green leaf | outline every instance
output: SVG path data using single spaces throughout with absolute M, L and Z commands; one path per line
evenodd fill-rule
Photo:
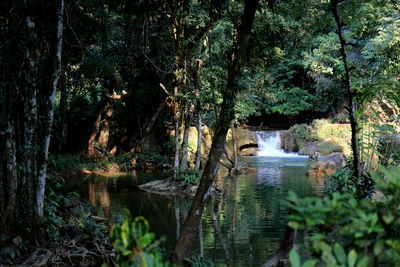
M 368 267 L 369 263 L 369 259 L 368 257 L 364 257 L 360 260 L 359 260 L 356 267 Z
M 349 254 L 348 255 L 348 263 L 349 267 L 354 267 L 357 259 L 357 254 L 355 250 L 351 250 Z
M 300 258 L 297 252 L 293 249 L 292 249 L 289 254 L 289 259 L 292 267 L 300 267 Z
M 342 246 L 338 243 L 337 242 L 334 246 L 334 250 L 336 257 L 340 263 L 340 264 L 345 265 L 346 263 L 346 253 Z
M 314 267 L 316 265 L 317 261 L 318 260 L 310 260 L 306 261 L 304 264 L 303 263 L 301 267 Z

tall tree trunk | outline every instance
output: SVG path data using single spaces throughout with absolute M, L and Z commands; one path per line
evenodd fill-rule
M 174 131 L 175 131 L 174 135 L 175 153 L 174 157 L 173 174 L 173 181 L 174 181 L 178 178 L 179 170 L 179 153 L 180 149 L 179 142 L 179 118 L 177 115 L 174 119 Z
M 87 153 L 89 157 L 92 157 L 96 155 L 95 141 L 99 133 L 101 123 L 104 109 L 106 108 L 109 103 L 109 99 L 104 92 L 101 100 L 97 107 L 95 112 L 96 116 L 95 120 L 93 123 L 91 133 L 89 137 L 88 144 Z
M 355 97 L 355 92 L 352 86 L 351 75 L 349 66 L 348 62 L 347 49 L 346 51 L 347 43 L 345 39 L 343 28 L 344 24 L 341 20 L 339 10 L 337 5 L 344 0 L 331 0 L 332 8 L 332 12 L 334 16 L 337 26 L 337 34 L 339 38 L 341 47 L 340 52 L 341 50 L 342 59 L 344 66 L 345 72 L 345 76 L 344 80 L 347 91 L 348 99 L 349 118 L 350 120 L 352 134 L 351 137 L 351 143 L 353 154 L 354 176 L 359 180 L 361 175 L 360 170 L 360 156 L 358 140 L 358 125 L 356 115 L 357 105 Z
M 38 54 L 36 53 L 37 43 L 36 27 L 32 14 L 26 16 L 27 39 L 25 44 L 25 53 L 27 61 L 23 68 L 23 86 L 22 86 L 24 94 L 24 115 L 23 119 L 24 125 L 23 135 L 24 139 L 23 151 L 24 167 L 24 172 L 21 181 L 24 186 L 22 193 L 26 196 L 26 202 L 24 203 L 28 208 L 26 218 L 30 227 L 34 230 L 34 236 L 37 237 L 38 231 L 37 221 L 35 219 L 35 214 L 38 209 L 38 206 L 36 202 L 37 170 L 37 157 L 38 141 L 37 136 L 38 124 L 37 90 Z M 26 7 L 28 11 L 31 7 Z M 28 14 L 33 11 L 30 10 Z
M 57 12 L 58 19 L 57 24 L 57 30 L 55 44 L 55 48 L 54 71 L 51 78 L 51 90 L 47 100 L 47 111 L 44 115 L 43 133 L 42 140 L 39 150 L 38 157 L 39 155 L 40 164 L 38 170 L 38 181 L 36 191 L 36 209 L 35 211 L 36 223 L 40 225 L 42 224 L 43 216 L 45 185 L 46 180 L 49 149 L 51 134 L 51 129 L 53 124 L 54 114 L 54 109 L 57 87 L 61 71 L 61 60 L 62 46 L 63 26 L 64 0 L 60 0 Z
M 64 149 L 66 144 L 67 136 L 67 108 L 68 110 L 67 103 L 68 96 L 67 92 L 67 88 L 65 85 L 65 76 L 62 80 L 63 82 L 61 83 L 60 90 L 60 105 L 59 110 L 60 108 L 59 115 L 59 130 L 58 134 L 59 136 L 58 153 L 61 153 Z
M 104 109 L 104 115 L 100 125 L 100 129 L 98 141 L 102 152 L 107 153 L 108 144 L 109 138 L 110 126 L 110 122 L 109 122 L 113 112 L 112 105 L 109 101 Z
M 197 129 L 198 133 L 197 144 L 196 156 L 195 161 L 195 169 L 198 170 L 200 169 L 201 158 L 202 138 L 202 123 L 201 112 L 199 108 L 198 107 L 197 116 Z
M 200 96 L 200 81 L 201 73 L 204 57 L 209 40 L 210 36 L 217 21 L 221 13 L 215 13 L 213 17 L 212 17 L 202 44 L 202 46 L 199 57 L 196 61 L 198 62 L 197 69 L 194 81 L 196 93 L 195 94 L 198 99 Z M 202 130 L 201 126 L 202 122 L 201 115 L 201 110 L 200 101 L 198 100 L 196 101 L 197 117 L 197 126 L 198 136 L 197 140 L 198 140 L 196 153 L 195 164 L 195 169 L 198 170 L 200 169 L 201 155 L 201 150 Z
M 182 169 L 187 169 L 188 165 L 187 163 L 188 161 L 188 152 L 189 134 L 192 117 L 192 112 L 190 111 L 190 107 L 188 107 L 187 110 L 185 117 L 184 127 L 184 131 L 182 145 L 182 152 L 181 165 Z
M 237 156 L 238 158 L 237 151 L 236 137 L 235 132 L 234 123 L 232 120 L 231 130 L 232 134 L 233 148 L 233 167 L 236 171 L 238 166 L 238 161 Z
M 145 139 L 148 135 L 155 123 L 160 113 L 164 107 L 165 105 L 165 101 L 164 101 L 160 103 L 157 109 L 153 115 L 150 120 L 147 124 L 143 133 L 142 137 L 140 141 L 140 143 L 143 143 Z
M 248 55 L 250 36 L 256 10 L 258 6 L 258 0 L 246 0 L 242 20 L 238 29 L 238 35 L 233 47 L 232 60 L 228 66 L 228 79 L 226 89 L 222 92 L 223 98 L 220 115 L 218 119 L 211 149 L 197 192 L 191 207 L 182 227 L 181 233 L 175 247 L 174 262 L 177 264 L 182 264 L 185 257 L 191 256 L 196 235 L 201 216 L 207 199 L 210 193 L 210 188 L 214 180 L 218 167 L 218 163 L 223 151 L 227 132 L 234 117 L 234 108 L 236 96 L 239 90 L 239 83 L 243 65 L 247 59 Z
M 16 152 L 15 131 L 15 124 L 12 117 L 10 116 L 7 123 L 5 133 L 6 142 L 4 155 L 5 157 L 5 171 L 3 179 L 3 201 L 4 201 L 1 205 L 2 210 L 1 215 L 1 220 L 0 231 L 5 234 L 9 233 L 10 228 L 14 225 L 16 212 L 17 188 L 18 184 L 17 165 L 16 157 L 17 151 Z M 12 107 L 12 98 L 8 101 L 9 107 Z M 8 111 L 12 114 L 9 109 Z
M 279 248 L 273 257 L 272 257 L 266 262 L 261 266 L 264 267 L 274 267 L 285 266 L 285 261 L 287 264 L 288 258 L 288 256 L 291 250 L 294 246 L 297 230 L 292 228 L 288 226 L 286 226 L 284 236 L 281 242 L 281 244 Z

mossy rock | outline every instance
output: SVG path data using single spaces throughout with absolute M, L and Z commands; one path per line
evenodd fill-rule
M 339 152 L 343 152 L 343 147 L 333 142 L 328 141 L 320 143 L 317 147 L 317 152 L 321 155 L 328 155 L 332 153 Z

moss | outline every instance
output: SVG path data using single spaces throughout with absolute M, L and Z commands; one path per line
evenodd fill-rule
M 295 139 L 296 147 L 300 154 L 310 154 L 317 150 L 320 154 L 325 155 L 336 152 L 342 152 L 348 157 L 351 153 L 351 130 L 349 124 L 344 124 L 332 123 L 324 118 L 319 120 L 314 120 L 311 125 L 301 124 L 292 126 L 290 129 Z
M 329 142 L 324 142 L 318 145 L 317 150 L 321 155 L 327 155 L 336 152 L 343 152 L 343 147 L 333 142 L 327 141 Z

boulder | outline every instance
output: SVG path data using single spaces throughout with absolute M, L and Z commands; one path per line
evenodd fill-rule
M 257 135 L 255 132 L 245 129 L 240 128 L 236 128 L 235 131 L 236 142 L 237 148 L 239 151 L 245 148 L 252 147 L 252 146 L 256 147 L 258 146 L 258 142 Z M 226 139 L 226 144 L 229 151 L 232 155 L 232 149 L 233 145 L 232 134 L 231 130 L 229 130 Z
M 245 148 L 240 151 L 238 155 L 241 156 L 257 156 L 259 154 L 260 150 L 256 147 L 248 147 L 250 148 Z
M 294 137 L 291 131 L 287 130 L 284 130 L 279 132 L 281 140 L 281 148 L 287 152 L 296 152 L 296 148 L 295 141 Z
M 316 152 L 320 155 L 324 156 L 325 155 L 329 155 L 336 152 L 343 152 L 343 147 L 331 141 L 314 141 L 314 142 L 306 144 L 300 148 L 298 154 L 301 155 L 310 155 L 308 156 L 315 154 Z
M 341 169 L 348 165 L 347 159 L 343 153 L 334 153 L 325 157 L 321 157 L 319 161 L 313 166 L 311 170 L 307 171 L 306 175 L 308 176 L 321 177 L 321 178 L 326 176 L 327 175 L 334 173 L 336 170 Z

